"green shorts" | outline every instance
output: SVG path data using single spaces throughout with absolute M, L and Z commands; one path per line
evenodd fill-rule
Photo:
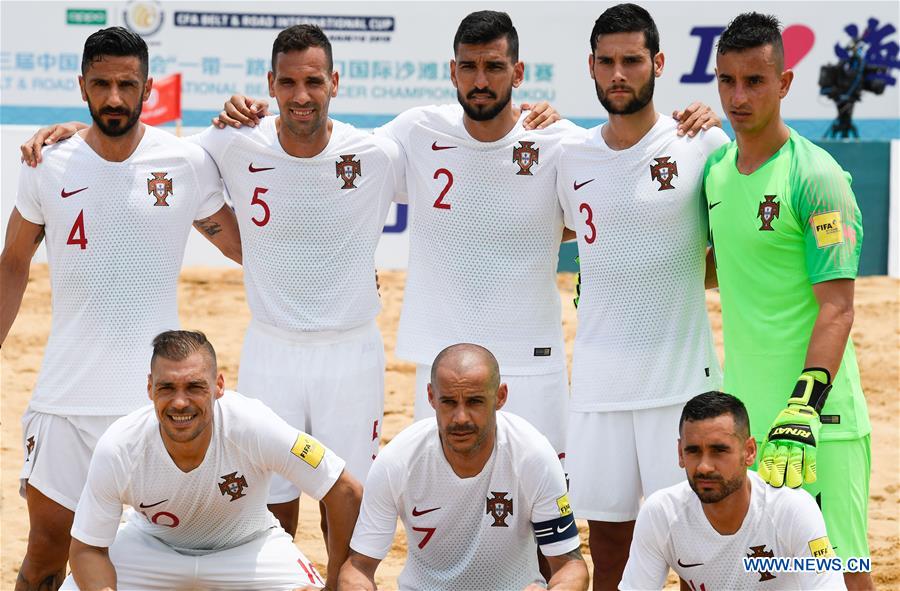
M 837 555 L 846 562 L 849 557 L 870 557 L 867 535 L 869 486 L 871 462 L 870 435 L 857 439 L 820 442 L 817 451 L 817 482 L 802 487 L 813 495 L 822 511 L 828 536 Z

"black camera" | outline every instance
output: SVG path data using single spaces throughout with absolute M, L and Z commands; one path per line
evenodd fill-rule
M 882 75 L 887 73 L 887 67 L 871 65 L 867 61 L 862 40 L 855 37 L 846 48 L 846 56 L 836 64 L 823 65 L 820 70 L 819 82 L 820 94 L 826 96 L 837 104 L 838 116 L 824 136 L 846 138 L 852 135 L 858 138 L 858 131 L 851 121 L 854 104 L 860 100 L 863 90 L 880 96 L 886 89 L 886 81 Z

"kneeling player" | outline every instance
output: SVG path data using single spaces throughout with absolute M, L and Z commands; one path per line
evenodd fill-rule
M 224 390 L 224 379 L 216 368 L 215 351 L 202 333 L 170 330 L 155 337 L 147 390 L 153 403 L 116 421 L 99 441 L 91 462 L 87 482 L 75 513 L 70 554 L 72 573 L 62 588 L 68 589 L 146 589 L 294 589 L 305 586 L 322 587 L 326 584 L 265 507 L 271 474 L 279 473 L 314 498 L 322 500 L 328 510 L 328 587 L 334 589 L 338 570 L 348 553 L 349 541 L 359 508 L 362 487 L 344 469 L 345 462 L 308 435 L 289 426 L 262 403 Z M 120 527 L 123 503 L 134 507 Z
M 844 589 L 840 571 L 779 572 L 746 562 L 745 558 L 807 557 L 830 558 L 835 556 L 827 536 L 823 518 L 813 498 L 805 491 L 767 486 L 757 474 L 746 469 L 756 461 L 757 445 L 751 434 L 746 408 L 736 397 L 719 392 L 707 392 L 687 401 L 680 418 L 679 465 L 685 469 L 688 481 L 656 492 L 646 500 L 638 515 L 628 561 L 619 589 L 662 589 L 670 566 L 694 591 L 721 589 Z

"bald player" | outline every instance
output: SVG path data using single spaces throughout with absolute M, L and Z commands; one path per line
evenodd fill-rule
M 117 26 L 92 33 L 85 42 L 79 85 L 94 122 L 71 140 L 48 148 L 40 170 L 23 167 L 0 261 L 0 340 L 4 342 L 16 316 L 27 285 L 31 258 L 42 240 L 46 240 L 52 287 L 52 327 L 37 383 L 22 422 L 24 463 L 20 476 L 22 494 L 27 500 L 30 524 L 27 551 L 16 581 L 16 589 L 56 589 L 62 580 L 68 552 L 69 531 L 95 442 L 111 422 L 141 405 L 142 381 L 153 335 L 178 326 L 176 285 L 191 225 L 196 227 L 227 255 L 240 263 L 241 250 L 233 211 L 225 205 L 215 165 L 204 151 L 139 122 L 142 104 L 151 91 L 146 43 L 137 35 Z
M 522 418 L 499 411 L 509 397 L 507 385 L 501 383 L 498 362 L 488 350 L 473 344 L 457 344 L 442 350 L 433 362 L 428 394 L 437 418 L 419 421 L 398 434 L 377 457 L 366 483 L 361 511 L 351 542 L 351 555 L 340 572 L 339 587 L 348 590 L 375 590 L 375 570 L 391 548 L 398 516 L 406 529 L 409 553 L 397 585 L 404 589 L 587 589 L 589 575 L 579 550 L 580 542 L 567 497 L 564 473 L 548 440 Z M 536 545 L 549 562 L 551 576 L 546 583 L 538 568 Z

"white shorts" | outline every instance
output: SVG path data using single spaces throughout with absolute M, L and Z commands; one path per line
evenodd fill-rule
M 305 586 L 324 587 L 324 580 L 314 567 L 293 543 L 291 537 L 279 527 L 243 545 L 200 556 L 192 556 L 179 553 L 156 538 L 142 531 L 130 521 L 120 525 L 114 542 L 109 549 L 109 555 L 116 571 L 118 589 L 133 591 L 144 590 L 172 591 L 177 590 L 290 590 Z M 71 573 L 62 585 L 61 590 L 78 591 Z
M 652 492 L 679 483 L 685 479 L 684 470 L 679 467 L 677 450 L 678 426 L 683 404 L 670 406 L 629 411 L 599 412 L 581 412 L 573 411 L 569 413 L 566 466 L 570 482 L 569 497 L 573 511 L 577 518 L 596 521 L 623 522 L 636 520 L 641 498 L 649 496 Z
M 341 332 L 295 333 L 252 322 L 245 335 L 239 371 L 238 391 L 244 395 L 260 399 L 291 425 L 312 435 L 346 461 L 347 470 L 362 483 L 378 451 L 383 418 L 385 361 L 382 338 L 376 323 Z M 288 502 L 299 497 L 299 489 L 279 475 L 273 475 L 268 500 L 270 504 Z
M 65 416 L 36 412 L 28 408 L 21 419 L 23 439 L 23 465 L 20 475 L 20 494 L 24 498 L 27 483 L 58 504 L 74 512 L 85 482 L 92 454 L 99 438 L 118 416 Z
M 561 460 L 565 459 L 566 427 L 569 396 L 568 376 L 565 368 L 554 373 L 533 375 L 501 375 L 501 382 L 508 385 L 508 398 L 503 410 L 524 418 L 545 435 L 556 451 Z M 431 365 L 419 364 L 416 370 L 416 395 L 414 413 L 415 421 L 434 416 L 434 411 L 428 401 L 427 386 L 430 382 Z

